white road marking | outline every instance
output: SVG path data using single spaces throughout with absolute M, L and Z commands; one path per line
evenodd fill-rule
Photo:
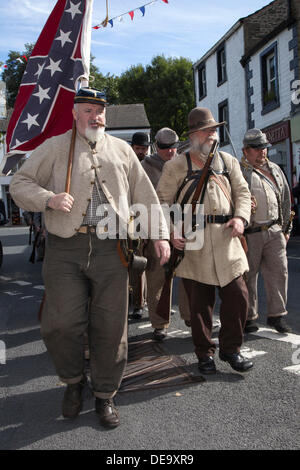
M 33 288 L 41 290 L 45 290 L 45 289 L 44 285 L 36 285 L 38 286 L 33 286 Z
M 2 293 L 12 296 L 19 295 L 19 293 L 17 292 L 5 291 Z
M 298 365 L 289 366 L 284 368 L 283 370 L 285 370 L 293 373 L 300 376 L 300 364 L 296 364 Z
M 245 348 L 241 348 L 241 353 L 245 358 L 250 359 L 255 358 L 253 357 L 261 356 L 267 354 L 267 352 L 266 351 L 262 351 L 252 350 L 250 348 L 244 347 Z
M 3 247 L 3 254 L 6 255 L 22 254 L 23 253 L 28 249 L 28 245 L 21 245 L 19 246 L 13 246 Z
M 10 281 L 13 279 L 4 276 L 0 276 L 0 280 L 6 281 Z
M 290 343 L 295 345 L 299 345 L 300 343 L 300 335 L 293 334 L 291 333 L 284 334 L 278 333 L 273 330 L 266 328 L 258 328 L 260 329 L 256 332 L 250 334 L 252 334 L 261 337 L 274 340 L 279 341 Z
M 138 329 L 143 329 L 148 328 L 152 326 L 151 323 L 145 323 L 140 325 L 139 324 Z
M 10 282 L 21 286 L 31 285 L 32 284 L 31 282 L 23 281 L 12 281 Z

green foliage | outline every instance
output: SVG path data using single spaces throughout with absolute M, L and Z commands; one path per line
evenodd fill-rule
M 7 103 L 8 107 L 13 108 L 18 92 L 22 77 L 26 67 L 27 63 L 23 58 L 22 63 L 16 59 L 21 58 L 24 54 L 28 59 L 34 47 L 34 44 L 27 43 L 25 46 L 25 50 L 21 53 L 17 51 L 9 51 L 8 56 L 6 63 L 7 67 L 2 74 L 2 80 L 6 81 L 7 99 Z
M 120 103 L 144 103 L 149 120 L 155 134 L 161 127 L 169 127 L 175 130 L 182 139 L 186 136 L 184 134 L 187 129 L 187 116 L 189 112 L 194 106 L 192 61 L 184 58 L 166 58 L 163 56 L 157 56 L 152 59 L 151 64 L 145 67 L 141 65 L 134 66 L 122 74 L 118 83 Z

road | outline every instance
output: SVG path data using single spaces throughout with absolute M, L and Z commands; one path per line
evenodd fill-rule
M 189 455 L 189 451 L 227 449 L 299 449 L 299 427 L 300 329 L 299 301 L 300 271 L 300 239 L 291 240 L 288 246 L 289 276 L 288 320 L 293 329 L 293 334 L 281 335 L 266 327 L 265 298 L 260 280 L 260 330 L 255 334 L 246 335 L 242 353 L 254 361 L 254 368 L 248 373 L 243 375 L 235 372 L 225 363 L 216 358 L 218 373 L 201 382 L 179 383 L 173 386 L 119 393 L 116 398 L 121 418 L 121 424 L 118 428 L 108 431 L 100 427 L 94 409 L 94 401 L 88 389 L 85 395 L 84 409 L 76 420 L 63 420 L 60 410 L 64 387 L 57 377 L 40 335 L 37 313 L 44 290 L 41 275 L 41 263 L 28 263 L 31 249 L 28 245 L 28 227 L 0 227 L 0 235 L 4 248 L 4 259 L 0 274 L 0 371 L 1 386 L 0 397 L 0 449 L 76 449 L 107 450 L 102 456 L 104 463 L 129 463 L 115 460 L 122 457 L 122 451 L 128 451 L 129 456 L 139 455 L 130 451 L 149 450 L 154 456 L 151 462 L 147 456 L 148 463 L 155 464 L 155 456 L 160 450 L 173 456 L 177 454 L 184 458 Z M 199 377 L 189 329 L 180 318 L 177 311 L 172 317 L 168 338 L 162 345 L 165 355 L 185 362 L 185 369 L 191 377 Z M 138 341 L 150 339 L 152 330 L 146 313 L 140 322 L 129 319 L 129 339 Z M 217 341 L 218 327 L 218 315 L 215 319 L 214 337 Z M 143 460 L 130 466 L 142 467 Z M 175 293 L 173 306 L 177 309 Z

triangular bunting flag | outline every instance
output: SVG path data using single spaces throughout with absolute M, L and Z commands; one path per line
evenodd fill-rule
M 134 16 L 134 11 L 130 11 L 129 14 L 131 18 L 132 21 Z
M 142 13 L 142 16 L 146 15 L 145 14 L 145 6 L 143 6 L 139 8 Z
M 112 19 L 107 22 L 110 23 L 112 28 L 113 26 L 113 20 Z

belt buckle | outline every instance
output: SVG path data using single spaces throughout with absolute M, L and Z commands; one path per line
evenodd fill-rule
M 269 226 L 270 225 L 262 225 L 261 228 L 262 231 L 264 231 L 268 230 Z

